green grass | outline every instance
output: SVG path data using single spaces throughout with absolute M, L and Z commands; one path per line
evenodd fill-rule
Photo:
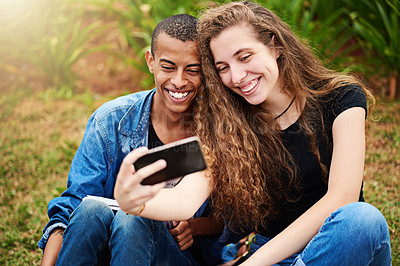
M 389 227 L 391 238 L 393 265 L 400 265 L 400 169 L 400 102 L 382 102 L 372 109 L 372 116 L 367 125 L 367 149 L 364 174 L 365 178 L 364 191 L 366 200 L 378 208 L 385 215 Z
M 103 96 L 95 101 L 90 93 L 66 97 L 62 99 L 52 97 L 52 93 L 39 93 L 27 90 L 15 90 L 0 94 L 0 216 L 0 265 L 39 265 L 41 258 L 41 251 L 36 245 L 42 234 L 42 229 L 48 220 L 46 213 L 47 203 L 65 189 L 67 176 L 72 158 L 81 140 L 87 120 L 92 112 L 103 102 L 107 101 L 112 96 Z M 367 150 L 365 172 L 365 199 L 375 205 L 386 217 L 390 230 L 392 246 L 393 265 L 400 265 L 400 196 L 399 192 L 400 176 L 400 103 L 378 103 L 367 125 Z
M 46 213 L 47 203 L 65 189 L 67 175 L 71 161 L 83 135 L 85 125 L 89 116 L 95 107 L 94 103 L 87 104 L 85 99 L 80 95 L 68 100 L 52 99 L 42 93 L 40 94 L 29 91 L 14 93 L 3 93 L 0 97 L 0 126 L 1 130 L 0 139 L 0 205 L 0 265 L 27 265 L 40 264 L 41 253 L 36 245 L 41 235 L 41 231 L 48 219 Z

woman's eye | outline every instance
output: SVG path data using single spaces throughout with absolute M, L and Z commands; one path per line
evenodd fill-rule
M 222 72 L 228 69 L 228 66 L 220 66 L 222 67 L 218 67 L 217 70 L 218 72 Z
M 240 58 L 240 61 L 244 62 L 245 61 L 249 59 L 251 55 L 249 54 L 246 55 Z

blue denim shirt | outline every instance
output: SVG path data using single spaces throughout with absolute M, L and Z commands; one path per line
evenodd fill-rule
M 87 124 L 82 142 L 77 151 L 72 162 L 67 183 L 67 190 L 63 192 L 61 196 L 51 200 L 48 206 L 48 215 L 50 220 L 43 230 L 44 234 L 37 245 L 44 250 L 49 236 L 54 229 L 59 227 L 63 228 L 67 227 L 70 215 L 81 202 L 82 198 L 88 195 L 92 195 L 113 198 L 113 192 L 116 179 L 122 160 L 129 152 L 138 147 L 143 146 L 147 146 L 149 121 L 151 105 L 155 89 L 148 91 L 142 91 L 115 99 L 106 103 L 96 110 L 90 118 Z

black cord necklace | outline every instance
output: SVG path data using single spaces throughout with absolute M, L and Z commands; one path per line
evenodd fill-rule
M 292 105 L 295 99 L 295 97 L 294 97 L 288 106 L 281 114 L 274 118 L 276 120 L 277 119 L 287 112 Z

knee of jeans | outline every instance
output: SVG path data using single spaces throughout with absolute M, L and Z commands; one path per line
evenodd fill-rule
M 112 226 L 112 231 L 119 230 L 117 231 L 126 230 L 131 230 L 131 228 L 135 228 L 136 229 L 150 227 L 151 225 L 151 220 L 138 216 L 128 215 L 126 214 L 122 211 L 118 211 L 113 221 Z
M 81 202 L 81 203 L 75 210 L 71 216 L 71 220 L 74 219 L 78 219 L 86 221 L 89 221 L 93 219 L 99 219 L 104 220 L 104 219 L 108 220 L 112 220 L 114 215 L 113 212 L 109 206 L 105 203 L 90 199 L 88 199 Z
M 348 234 L 356 234 L 358 238 L 363 236 L 372 240 L 389 241 L 390 238 L 387 223 L 383 215 L 377 208 L 370 204 L 363 202 L 356 202 L 347 205 L 343 207 L 338 210 L 340 219 L 344 224 L 343 228 L 347 231 Z M 366 241 L 369 239 L 365 239 Z

